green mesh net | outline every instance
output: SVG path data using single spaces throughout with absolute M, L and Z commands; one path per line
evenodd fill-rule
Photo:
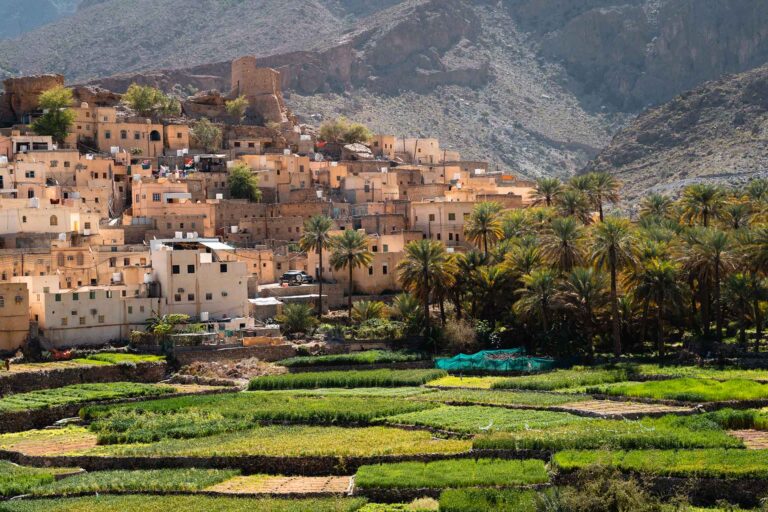
M 505 350 L 483 351 L 471 355 L 461 354 L 451 358 L 436 359 L 436 368 L 452 372 L 472 371 L 483 372 L 495 372 L 502 373 L 506 372 L 527 373 L 539 372 L 553 369 L 555 365 L 554 359 L 527 356 L 524 348 L 518 348 Z

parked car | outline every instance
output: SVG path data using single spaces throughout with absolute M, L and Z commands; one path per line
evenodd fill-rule
M 305 272 L 296 270 L 290 270 L 292 271 L 285 272 L 280 279 L 280 284 L 297 285 L 308 284 L 312 284 L 314 281 L 313 277 L 309 275 Z

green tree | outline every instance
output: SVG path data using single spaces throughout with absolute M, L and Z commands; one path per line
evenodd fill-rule
M 600 222 L 604 222 L 604 204 L 607 202 L 613 204 L 619 203 L 620 197 L 619 193 L 620 187 L 620 182 L 612 175 L 605 172 L 589 173 L 589 186 L 587 194 L 597 208 L 599 213 Z
M 351 122 L 343 116 L 332 120 L 324 122 L 321 126 L 319 132 L 319 138 L 327 142 L 343 144 L 362 143 L 368 143 L 372 138 L 372 134 L 368 128 L 361 124 Z
M 541 239 L 541 248 L 542 254 L 547 262 L 553 265 L 562 272 L 569 272 L 574 267 L 583 264 L 583 255 L 580 246 L 580 242 L 582 239 L 582 229 L 573 217 L 567 217 L 554 219 L 551 224 L 551 230 Z
M 399 276 L 404 288 L 411 293 L 420 298 L 423 306 L 425 327 L 429 333 L 430 317 L 429 309 L 432 293 L 439 288 L 450 288 L 455 282 L 456 268 L 445 247 L 442 243 L 430 240 L 417 240 L 405 245 L 405 255 L 398 265 Z
M 388 313 L 386 305 L 380 301 L 358 301 L 353 303 L 352 314 L 352 319 L 358 323 L 362 323 L 370 320 L 379 319 L 383 319 L 387 317 Z
M 319 262 L 318 273 L 319 299 L 318 297 L 318 315 L 322 315 L 323 309 L 323 283 L 324 263 L 323 259 L 324 251 L 331 247 L 332 239 L 330 235 L 330 231 L 333 226 L 333 221 L 325 215 L 316 215 L 305 221 L 303 234 L 299 242 L 300 249 L 304 252 L 308 253 L 313 251 L 317 253 Z
M 43 115 L 35 120 L 32 125 L 32 129 L 37 135 L 51 136 L 56 143 L 62 144 L 68 135 L 71 127 L 75 120 L 75 113 L 70 108 L 73 102 L 73 95 L 71 90 L 62 86 L 57 86 L 42 93 L 39 98 L 39 107 L 43 111 Z
M 208 152 L 214 152 L 220 150 L 222 143 L 222 131 L 219 127 L 212 123 L 206 118 L 202 118 L 194 123 L 191 128 L 191 136 L 197 147 L 201 148 Z
M 739 230 L 743 228 L 748 228 L 751 224 L 754 213 L 752 204 L 746 201 L 737 200 L 726 203 L 722 208 L 720 216 L 723 226 L 728 229 Z
M 401 320 L 406 326 L 408 334 L 416 334 L 420 330 L 423 319 L 423 312 L 418 298 L 412 294 L 408 293 L 401 293 L 393 299 L 392 312 L 394 317 Z
M 621 342 L 621 330 L 618 299 L 618 274 L 624 268 L 632 266 L 636 263 L 636 249 L 635 238 L 628 220 L 615 217 L 607 217 L 603 222 L 594 227 L 592 235 L 591 259 L 597 268 L 602 268 L 608 270 L 610 274 L 610 290 L 612 331 L 614 354 L 618 358 L 621 354 L 622 349 Z
M 353 275 L 354 268 L 369 266 L 373 259 L 373 254 L 369 251 L 367 237 L 361 232 L 354 230 L 345 230 L 342 234 L 333 237 L 331 242 L 332 254 L 330 260 L 331 265 L 335 270 L 348 269 L 348 315 L 351 320 L 352 313 Z
M 483 248 L 484 252 L 487 258 L 489 251 L 489 246 L 494 244 L 503 237 L 503 228 L 501 218 L 501 212 L 502 208 L 500 204 L 495 202 L 482 202 L 475 205 L 464 228 L 465 237 L 477 245 Z
M 747 350 L 747 328 L 749 323 L 755 321 L 757 314 L 755 308 L 756 298 L 764 298 L 764 286 L 761 282 L 756 282 L 753 276 L 742 272 L 729 275 L 725 282 L 724 287 L 725 302 L 732 315 L 737 321 L 739 328 L 739 340 L 744 350 Z
M 667 218 L 671 213 L 673 201 L 668 197 L 658 193 L 652 193 L 643 198 L 640 205 L 640 213 L 641 217 L 652 217 L 658 219 Z
M 534 320 L 540 322 L 545 337 L 549 333 L 551 326 L 552 311 L 557 291 L 557 273 L 551 269 L 543 268 L 534 271 L 522 277 L 522 287 L 516 291 L 518 299 L 513 308 L 516 314 L 527 321 Z
M 319 323 L 313 313 L 312 307 L 307 304 L 301 303 L 289 303 L 284 306 L 282 314 L 275 319 L 282 325 L 285 334 L 308 333 Z
M 682 213 L 682 219 L 687 222 L 693 224 L 700 223 L 705 227 L 709 226 L 713 218 L 717 218 L 720 214 L 721 209 L 725 202 L 725 195 L 722 189 L 716 185 L 708 184 L 695 184 L 684 189 L 681 201 Z
M 591 210 L 588 197 L 585 193 L 580 190 L 573 188 L 566 188 L 558 197 L 556 204 L 557 209 L 559 214 L 564 217 L 571 216 L 586 224 L 590 223 L 591 219 Z
M 547 207 L 552 207 L 562 192 L 564 187 L 561 181 L 556 178 L 539 178 L 536 182 L 536 186 L 532 196 L 534 200 L 534 205 L 539 205 L 543 204 Z
M 241 95 L 238 98 L 231 100 L 225 102 L 225 107 L 229 115 L 239 123 L 242 123 L 245 118 L 246 112 L 249 106 L 249 103 L 246 97 Z
M 174 98 L 169 97 L 159 89 L 149 86 L 144 86 L 134 83 L 132 83 L 122 98 L 122 101 L 139 115 L 143 117 L 152 117 L 158 114 L 167 115 L 178 115 L 181 111 L 180 103 Z
M 583 329 L 587 345 L 586 349 L 590 361 L 594 360 L 594 337 L 596 321 L 596 316 L 608 304 L 609 296 L 607 291 L 608 285 L 605 274 L 599 270 L 592 268 L 576 267 L 569 273 L 557 298 L 558 306 L 567 314 L 573 316 Z
M 260 202 L 262 194 L 259 184 L 259 180 L 258 175 L 254 174 L 248 165 L 244 163 L 238 163 L 229 170 L 228 183 L 231 197 L 235 199 L 247 199 L 252 202 Z
M 675 307 L 679 305 L 682 300 L 678 277 L 679 267 L 675 262 L 655 258 L 646 263 L 645 270 L 647 291 L 655 301 L 657 314 L 657 325 L 656 329 L 657 341 L 657 349 L 661 358 L 665 358 L 664 323 L 664 311 L 667 306 Z

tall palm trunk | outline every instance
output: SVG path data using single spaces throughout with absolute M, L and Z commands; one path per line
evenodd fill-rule
M 430 303 L 429 274 L 426 268 L 424 271 L 424 284 L 423 297 L 424 315 L 425 329 L 428 334 L 430 327 Z
M 701 309 L 702 321 L 704 329 L 704 333 L 707 338 L 711 335 L 711 294 L 708 279 L 704 279 L 699 283 L 701 299 Z
M 319 287 L 318 308 L 318 318 L 322 317 L 323 311 L 323 254 L 322 243 L 318 248 L 319 263 L 318 282 Z
M 615 249 L 611 246 L 609 253 L 609 259 L 611 286 L 610 294 L 611 296 L 611 306 L 612 314 L 611 314 L 614 355 L 617 358 L 621 356 L 622 347 L 621 346 L 621 336 L 619 320 L 618 292 L 617 289 L 617 279 L 616 258 Z
M 353 274 L 353 267 L 350 261 L 349 266 L 349 274 L 348 297 L 348 316 L 351 321 L 352 305 L 353 281 L 352 282 Z
M 485 257 L 487 260 L 488 256 L 488 236 L 487 232 L 484 232 L 483 235 L 484 251 Z
M 697 296 L 695 284 L 695 277 L 691 274 L 689 274 L 688 279 L 688 283 L 691 295 L 690 308 L 691 321 L 691 326 L 695 332 L 700 332 L 700 328 L 697 319 L 698 310 L 697 307 Z
M 586 307 L 586 311 L 585 332 L 587 338 L 588 360 L 590 364 L 594 361 L 595 354 L 594 347 L 593 320 L 592 309 L 589 303 Z
M 664 336 L 663 325 L 663 314 L 664 292 L 662 288 L 658 293 L 657 306 L 657 348 L 661 361 L 663 361 L 665 356 Z
M 643 306 L 643 310 L 641 322 L 641 332 L 640 343 L 644 346 L 647 334 L 648 319 L 649 315 L 650 305 L 650 297 L 644 298 Z
M 714 295 L 714 300 L 716 320 L 716 337 L 718 341 L 722 341 L 723 320 L 721 300 L 720 271 L 720 258 L 715 258 L 715 272 Z

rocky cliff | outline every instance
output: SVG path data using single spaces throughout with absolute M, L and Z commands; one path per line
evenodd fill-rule
M 633 204 L 641 196 L 649 191 L 674 194 L 687 185 L 703 181 L 726 182 L 733 185 L 746 182 L 756 177 L 768 177 L 768 65 L 742 74 L 730 76 L 703 85 L 643 114 L 615 137 L 610 145 L 589 165 L 588 169 L 612 172 L 626 185 L 626 204 Z

